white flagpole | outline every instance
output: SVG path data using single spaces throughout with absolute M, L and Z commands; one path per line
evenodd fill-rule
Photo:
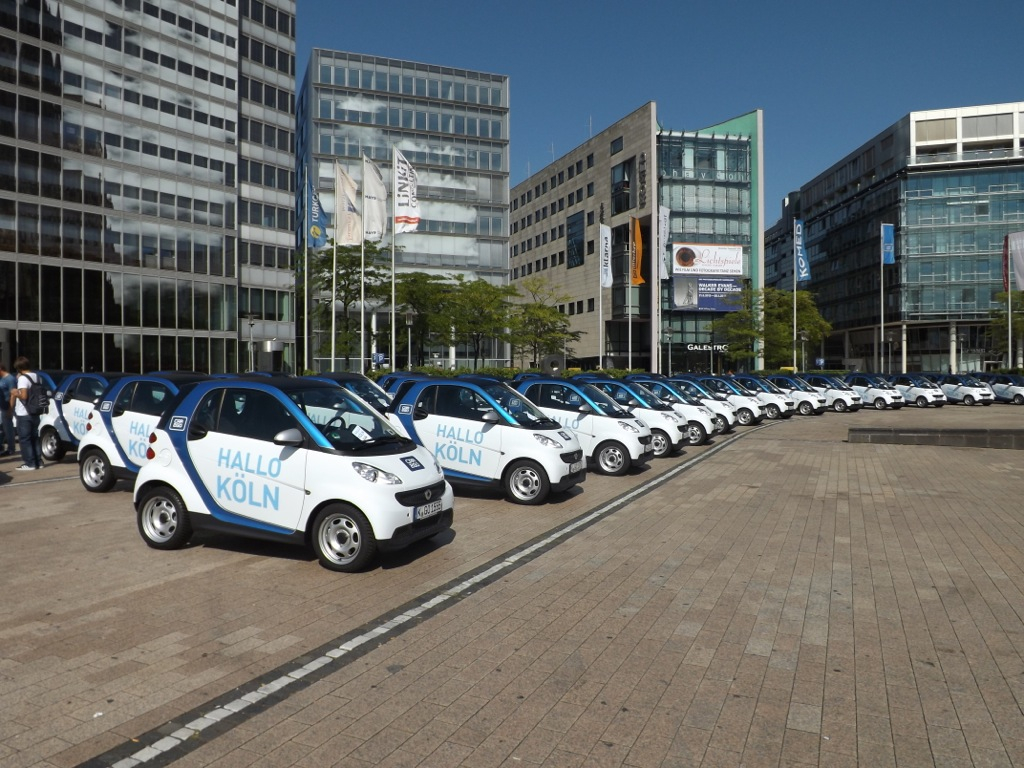
M 396 370 L 396 335 L 395 330 L 396 312 L 395 303 L 396 299 L 395 268 L 396 262 L 395 243 L 397 228 L 396 194 L 398 181 L 397 176 L 397 164 L 394 145 L 392 145 L 392 232 L 391 255 L 391 310 L 390 319 L 391 323 L 390 356 L 391 370 Z
M 602 371 L 603 367 L 604 331 L 603 308 L 603 288 L 601 271 L 603 267 L 604 252 L 603 254 L 604 244 L 602 240 L 602 263 L 599 267 L 598 309 L 599 334 L 598 335 L 599 343 L 597 369 Z
M 335 234 L 333 242 L 332 277 L 331 310 L 331 372 L 336 371 L 336 288 L 337 266 L 337 242 L 339 234 L 340 220 L 340 202 L 343 191 L 339 188 L 335 189 Z M 335 161 L 335 185 L 337 188 L 337 161 Z
M 303 359 L 304 372 L 310 370 L 309 361 L 309 332 L 310 326 L 309 309 L 310 305 L 309 294 L 309 278 L 308 274 L 309 266 L 309 216 L 310 194 L 308 174 L 308 166 L 304 164 L 303 171 L 305 184 L 304 195 L 305 199 L 304 208 L 305 219 L 303 223 L 304 234 L 303 239 L 303 257 L 304 261 L 303 270 L 303 296 L 304 300 L 303 319 L 304 324 L 303 335 L 304 342 Z
M 629 220 L 629 258 L 627 259 L 628 269 L 626 285 L 627 295 L 627 334 L 628 338 L 627 347 L 627 369 L 632 370 L 632 316 L 633 312 L 632 307 L 632 272 L 636 257 L 634 235 L 634 225 L 632 216 Z
M 884 277 L 885 247 L 882 233 L 884 230 L 884 224 L 882 224 L 880 230 L 880 322 L 878 339 L 878 343 L 876 348 L 877 356 L 878 371 L 883 371 L 882 356 L 882 346 L 884 342 L 885 325 L 884 320 Z
M 366 332 L 365 323 L 365 259 L 366 221 L 366 164 L 364 158 L 363 165 L 361 219 L 361 259 L 360 274 L 361 278 L 360 297 L 360 340 L 359 363 L 359 372 L 365 375 L 366 369 L 364 358 L 366 347 L 365 336 Z
M 794 220 L 793 239 L 793 332 L 792 341 L 793 359 L 793 368 L 797 371 L 797 289 L 798 285 L 797 270 L 797 243 L 796 220 Z

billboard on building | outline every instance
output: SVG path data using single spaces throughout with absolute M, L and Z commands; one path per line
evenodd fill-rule
M 741 280 L 728 277 L 702 277 L 698 276 L 686 277 L 676 276 L 672 278 L 673 286 L 672 297 L 673 309 L 688 311 L 705 311 L 724 312 L 737 311 L 742 308 L 732 297 L 737 296 L 744 288 Z
M 687 243 L 672 243 L 672 275 L 677 276 L 702 275 L 743 275 L 743 251 L 741 246 Z

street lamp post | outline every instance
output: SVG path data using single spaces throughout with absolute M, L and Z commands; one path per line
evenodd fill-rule
M 801 370 L 806 370 L 806 355 L 805 346 L 809 336 L 808 332 L 805 330 L 800 330 L 798 335 L 801 342 Z
M 407 340 L 407 370 L 411 371 L 412 365 L 412 356 L 411 333 L 414 320 L 414 314 L 411 309 L 406 312 Z
M 667 322 L 662 325 L 663 336 L 667 339 L 668 356 L 667 365 L 666 367 L 669 375 L 672 376 L 672 330 L 671 323 Z
M 958 335 L 957 367 L 954 373 L 958 373 L 966 369 L 963 361 L 963 354 L 966 347 L 967 339 L 967 335 L 962 333 Z
M 892 375 L 892 353 L 894 338 L 894 334 L 891 329 L 886 331 L 886 335 L 885 336 L 887 344 L 887 363 L 888 373 Z
M 254 349 L 253 330 L 255 323 L 256 315 L 252 313 L 249 313 L 244 316 L 248 321 L 249 329 L 249 371 L 255 371 L 254 354 Z

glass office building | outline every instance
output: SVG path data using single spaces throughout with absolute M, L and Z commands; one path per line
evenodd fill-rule
M 1005 301 L 996 297 L 1003 292 L 1003 241 L 1006 234 L 1024 229 L 1024 155 L 1020 152 L 1024 102 L 912 112 L 789 196 L 783 207 L 783 218 L 766 233 L 768 283 L 790 291 L 793 287 L 792 228 L 794 219 L 802 219 L 812 278 L 798 287 L 814 292 L 820 312 L 833 324 L 833 333 L 818 354 L 829 368 L 857 368 L 861 370 L 970 371 L 1007 365 L 1006 340 L 992 337 L 990 321 L 993 312 L 1005 310 Z M 883 223 L 894 224 L 895 265 L 881 263 L 880 227 Z
M 288 314 L 290 281 L 266 278 L 267 250 L 255 271 L 250 250 L 240 264 L 240 243 L 275 241 L 290 245 L 294 180 L 288 155 L 294 84 L 294 2 L 244 4 L 241 11 L 234 1 L 149 3 L 142 0 L 101 0 L 86 4 L 70 0 L 60 3 L 4 3 L 0 15 L 0 233 L 0 355 L 6 360 L 23 353 L 41 368 L 141 371 L 158 369 L 237 370 L 240 366 L 240 312 L 255 303 L 242 271 L 251 271 L 264 307 L 269 289 L 277 314 Z M 239 192 L 240 155 L 258 156 L 250 136 L 240 140 L 241 128 L 253 114 L 285 131 L 284 151 L 270 159 L 287 171 L 272 184 Z M 272 202 L 283 202 L 284 217 L 254 230 L 240 231 L 240 212 L 263 200 L 267 189 Z M 251 39 L 273 39 L 276 72 L 243 60 Z M 268 107 L 262 88 L 256 101 L 254 83 L 274 81 L 276 102 Z M 272 272 L 290 274 L 287 251 L 272 254 Z M 283 343 L 293 343 L 294 333 L 275 326 Z M 258 6 L 264 22 L 254 25 L 247 13 Z
M 362 157 L 370 158 L 380 169 L 389 193 L 388 216 L 392 215 L 392 151 L 397 148 L 417 171 L 420 221 L 417 231 L 398 235 L 396 254 L 397 271 L 416 271 L 440 275 L 460 275 L 506 285 L 508 272 L 509 132 L 509 85 L 507 76 L 333 50 L 314 49 L 299 93 L 297 147 L 299 175 L 308 175 L 333 222 L 336 161 L 362 190 Z M 381 331 L 389 325 L 390 307 L 383 307 L 371 321 Z M 307 194 L 296 195 L 300 222 L 305 220 Z M 490 363 L 505 353 L 496 347 L 485 354 Z M 297 247 L 304 248 L 304 227 L 297 228 Z M 322 368 L 331 361 L 321 357 L 313 367 Z M 434 350 L 448 362 L 448 350 Z M 389 248 L 391 225 L 382 245 Z
M 659 126 L 656 103 L 649 102 L 514 187 L 511 204 L 511 277 L 514 284 L 541 276 L 555 293 L 568 297 L 558 308 L 569 317 L 569 328 L 582 336 L 567 352 L 566 365 L 586 369 L 614 367 L 658 371 L 721 370 L 728 347 L 715 333 L 715 319 L 732 309 L 724 297 L 748 285 L 760 286 L 763 275 L 761 229 L 762 213 L 762 114 L 759 110 L 697 131 L 670 131 Z M 681 247 L 698 246 L 731 254 L 728 265 L 711 266 L 710 260 L 676 267 L 672 257 Z M 605 281 L 601 279 L 601 225 L 610 228 Z M 632 269 L 634 246 L 639 256 L 636 277 Z M 537 365 L 540 361 L 517 361 L 517 365 Z

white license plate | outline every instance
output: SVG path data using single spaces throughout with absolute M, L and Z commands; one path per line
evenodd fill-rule
M 581 471 L 583 468 L 583 461 L 577 461 L 579 462 L 572 463 L 569 468 L 569 473 L 574 474 Z
M 414 507 L 414 519 L 418 520 L 433 516 L 439 513 L 442 509 L 442 500 L 438 500 L 418 507 Z

